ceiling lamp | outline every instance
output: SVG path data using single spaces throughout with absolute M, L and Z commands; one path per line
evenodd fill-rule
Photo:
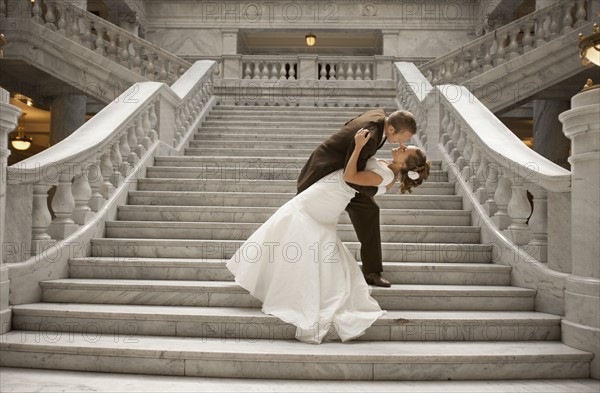
M 584 65 L 588 65 L 590 62 L 596 64 L 594 65 L 600 66 L 600 28 L 597 23 L 593 25 L 593 33 L 586 37 L 581 33 L 579 35 L 579 42 L 580 56 Z
M 11 146 L 16 150 L 21 150 L 21 151 L 29 149 L 32 143 L 32 138 L 24 135 L 24 129 L 25 131 L 24 123 L 24 119 L 27 114 L 24 112 L 19 120 L 19 124 L 17 128 L 17 135 L 11 138 Z
M 314 34 L 310 33 L 309 34 L 305 36 L 306 44 L 310 47 L 314 46 L 316 42 L 316 37 Z

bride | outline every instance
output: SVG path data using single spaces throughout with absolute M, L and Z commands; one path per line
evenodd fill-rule
M 359 337 L 376 320 L 385 313 L 370 295 L 370 290 L 353 255 L 340 240 L 336 233 L 339 216 L 357 191 L 345 183 L 370 186 L 387 186 L 388 192 L 399 176 L 400 189 L 403 193 L 420 184 L 429 176 L 430 162 L 426 160 L 425 152 L 417 148 L 401 146 L 392 150 L 393 160 L 389 165 L 384 161 L 370 158 L 364 171 L 357 172 L 357 162 L 360 152 L 370 138 L 369 130 L 361 129 L 355 134 L 355 148 L 345 168 L 329 174 L 285 204 L 258 229 L 251 236 L 237 251 L 227 263 L 227 268 L 234 274 L 236 283 L 249 291 L 251 295 L 263 302 L 262 311 L 296 326 L 296 339 L 308 343 L 320 343 L 329 332 L 336 331 L 343 342 Z

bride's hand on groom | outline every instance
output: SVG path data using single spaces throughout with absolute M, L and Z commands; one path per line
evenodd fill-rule
M 357 148 L 360 149 L 366 145 L 370 138 L 370 134 L 369 130 L 363 128 L 359 130 L 358 130 L 354 137 L 355 143 Z

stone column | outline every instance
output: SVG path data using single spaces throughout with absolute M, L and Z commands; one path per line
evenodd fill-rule
M 558 118 L 561 113 L 568 110 L 570 106 L 568 101 L 551 99 L 546 99 L 542 100 L 533 100 L 533 131 L 534 151 L 551 161 L 569 170 L 568 155 L 569 157 L 570 141 L 565 136 L 562 131 L 562 125 Z
M 392 30 L 382 30 L 383 48 L 383 56 L 389 56 L 398 57 L 398 32 L 397 28 Z
M 77 94 L 67 94 L 55 97 L 51 104 L 51 122 L 50 145 L 54 145 L 61 141 L 71 134 L 85 123 L 86 107 L 86 96 Z
M 570 159 L 572 176 L 571 195 L 571 252 L 572 274 L 566 279 L 565 302 L 565 317 L 562 322 L 562 341 L 568 345 L 594 353 L 591 365 L 591 377 L 600 379 L 600 297 L 600 247 L 599 243 L 600 233 L 600 108 L 600 88 L 585 90 L 571 99 L 572 109 L 561 114 L 559 118 L 563 125 L 563 132 L 571 140 L 572 150 Z
M 222 55 L 228 55 L 237 54 L 238 33 L 238 29 L 221 29 L 222 37 Z
M 6 201 L 7 163 L 7 159 L 10 154 L 8 147 L 8 133 L 14 130 L 18 123 L 18 119 L 21 115 L 21 110 L 13 105 L 8 104 L 10 95 L 8 91 L 0 88 L 0 176 L 0 247 L 0 334 L 4 334 L 11 329 L 11 311 L 9 307 L 9 290 L 10 282 L 8 276 L 8 269 L 4 262 L 4 245 Z

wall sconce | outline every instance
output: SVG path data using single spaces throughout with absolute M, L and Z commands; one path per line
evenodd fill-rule
M 306 44 L 310 47 L 314 46 L 316 42 L 316 37 L 314 34 L 310 33 L 309 34 L 305 36 Z
M 15 150 L 19 150 L 21 151 L 29 149 L 32 143 L 32 138 L 24 135 L 24 129 L 25 131 L 24 122 L 25 116 L 28 115 L 24 112 L 19 120 L 19 123 L 17 129 L 17 135 L 11 138 L 11 145 Z

